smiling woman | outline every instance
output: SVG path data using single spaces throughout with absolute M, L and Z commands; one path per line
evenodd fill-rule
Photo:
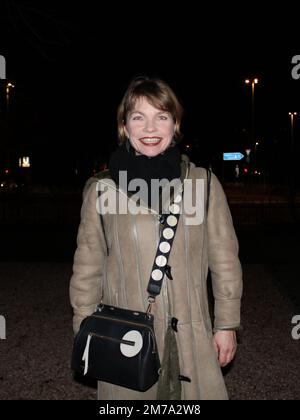
M 158 382 L 143 392 L 120 386 L 121 370 L 117 370 L 118 380 L 111 383 L 104 379 L 98 382 L 98 398 L 104 400 L 171 400 L 228 399 L 227 393 L 220 367 L 227 365 L 233 359 L 236 349 L 236 338 L 235 331 L 240 325 L 240 303 L 242 288 L 242 276 L 238 253 L 238 246 L 228 205 L 222 188 L 215 175 L 208 176 L 206 169 L 197 167 L 186 156 L 181 154 L 176 144 L 181 137 L 180 128 L 182 108 L 173 91 L 163 80 L 144 78 L 133 79 L 125 93 L 118 110 L 118 126 L 120 146 L 111 156 L 107 170 L 88 180 L 84 190 L 84 199 L 70 289 L 71 302 L 74 309 L 74 333 L 78 331 L 82 320 L 94 312 L 101 299 L 104 304 L 128 309 L 143 313 L 151 303 L 158 354 L 161 362 Z M 140 202 L 149 212 L 139 214 L 121 209 L 98 214 L 96 206 L 99 191 L 106 191 L 99 186 L 108 187 L 108 193 L 113 192 L 117 200 L 123 196 L 129 210 L 132 199 L 131 182 L 142 180 L 147 186 L 148 198 L 140 194 Z M 194 224 L 189 224 L 189 213 L 181 201 L 193 203 L 199 183 L 205 185 L 200 208 L 206 209 L 205 217 Z M 208 267 L 211 269 L 215 302 L 215 315 L 213 328 L 210 318 L 206 284 Z M 158 181 L 162 187 L 160 196 L 153 191 L 153 181 Z M 179 187 L 173 189 L 173 194 L 165 194 L 174 183 Z M 111 370 L 115 367 L 114 358 L 111 354 Z M 86 345 L 88 355 L 90 347 L 90 340 Z M 184 199 L 177 193 L 183 191 Z M 138 337 L 132 340 L 138 345 Z
M 150 104 L 146 98 L 143 97 L 136 100 L 134 108 L 128 115 L 124 129 L 127 136 L 130 140 L 137 153 L 146 156 L 151 157 L 163 152 L 167 149 L 170 144 L 175 133 L 175 123 L 171 114 L 166 111 L 160 111 Z
M 183 113 L 183 109 L 176 96 L 167 84 L 161 80 L 144 78 L 140 77 L 133 80 L 129 86 L 120 104 L 117 114 L 119 139 L 121 144 L 125 142 L 132 135 L 136 140 L 145 139 L 144 144 L 148 144 L 152 139 L 160 140 L 164 140 L 163 145 L 151 152 L 150 156 L 154 156 L 166 149 L 169 145 L 172 139 L 179 141 L 181 138 L 180 126 Z M 161 129 L 163 136 L 158 136 Z

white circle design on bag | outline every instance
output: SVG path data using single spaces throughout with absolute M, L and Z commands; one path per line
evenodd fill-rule
M 177 218 L 175 216 L 171 215 L 167 217 L 167 224 L 172 227 L 176 226 L 177 222 Z
M 163 231 L 163 237 L 168 240 L 171 240 L 169 239 L 173 238 L 174 234 L 174 231 L 170 228 L 165 228 Z
M 142 336 L 140 332 L 136 330 L 131 330 L 126 333 L 122 338 L 122 340 L 126 340 L 134 342 L 134 345 L 131 345 L 123 343 L 120 344 L 120 350 L 123 355 L 127 357 L 133 357 L 139 353 L 142 348 L 143 344 L 143 340 Z
M 180 206 L 177 204 L 172 204 L 173 205 L 169 206 L 169 209 L 171 213 L 175 214 L 179 214 L 180 212 Z
M 170 244 L 169 243 L 164 241 L 165 242 L 163 242 L 159 245 L 159 249 L 162 253 L 166 253 L 169 252 L 170 248 Z
M 158 269 L 154 269 L 156 270 L 153 270 L 151 276 L 153 280 L 158 281 L 162 279 L 163 275 L 162 271 Z
M 180 203 L 182 199 L 182 195 L 180 194 L 179 194 L 175 197 L 174 202 L 175 203 Z
M 167 261 L 166 257 L 162 255 L 160 255 L 156 258 L 156 262 L 157 266 L 162 267 L 166 265 Z

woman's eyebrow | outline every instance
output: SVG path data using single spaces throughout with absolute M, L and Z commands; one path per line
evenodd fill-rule
M 142 111 L 134 110 L 129 113 L 131 115 L 135 113 L 138 113 L 142 115 L 145 115 Z M 160 110 L 162 111 L 158 111 L 156 114 L 158 115 L 161 114 L 167 114 L 170 112 L 166 111 Z
M 129 112 L 129 115 L 131 115 L 135 113 L 141 114 L 142 115 L 146 115 L 142 112 L 137 110 L 132 110 L 134 111 Z

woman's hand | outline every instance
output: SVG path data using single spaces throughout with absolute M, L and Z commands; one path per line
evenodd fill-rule
M 237 347 L 236 336 L 236 332 L 231 330 L 218 330 L 214 335 L 213 340 L 213 344 L 218 357 L 219 363 L 222 368 L 232 361 L 235 355 Z

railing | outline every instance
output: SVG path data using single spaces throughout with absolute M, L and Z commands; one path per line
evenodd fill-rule
M 8 194 L 4 194 L 0 196 L 0 225 L 7 224 L 53 225 L 75 225 L 79 223 L 82 198 L 80 194 L 54 195 L 46 195 L 38 194 L 30 195 Z
M 250 203 L 237 202 L 233 203 L 229 203 L 234 223 L 236 227 L 271 225 L 291 223 L 295 221 L 289 203 L 279 203 L 281 202 L 271 203 L 262 202 L 258 203 Z M 299 205 L 296 209 L 297 218 L 299 218 L 300 212 Z
M 52 225 L 59 226 L 78 225 L 80 218 L 80 211 L 82 202 L 82 198 L 81 194 L 59 194 L 55 195 L 41 194 L 24 195 L 14 194 L 0 194 L 0 225 L 28 224 L 29 225 Z M 300 213 L 300 202 L 296 202 L 294 215 L 291 209 L 290 203 L 286 200 L 281 199 L 263 200 L 255 200 L 236 198 L 228 199 L 234 223 L 237 227 L 250 226 L 257 226 L 267 224 L 288 223 L 292 222 L 295 214 L 299 221 Z

